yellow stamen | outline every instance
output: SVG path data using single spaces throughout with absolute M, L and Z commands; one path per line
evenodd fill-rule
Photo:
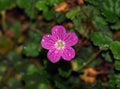
M 65 45 L 65 44 L 62 40 L 58 40 L 55 45 L 57 49 L 63 49 Z

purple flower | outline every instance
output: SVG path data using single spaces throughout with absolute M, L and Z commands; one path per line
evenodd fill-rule
M 53 63 L 55 63 L 59 61 L 61 57 L 65 60 L 68 61 L 69 61 L 73 58 L 75 57 L 75 51 L 71 46 L 75 45 L 78 41 L 78 38 L 75 33 L 72 32 L 66 33 L 66 31 L 64 27 L 60 25 L 57 25 L 53 27 L 52 30 L 52 35 L 48 34 L 43 36 L 41 43 L 42 47 L 49 50 L 47 54 L 48 59 Z

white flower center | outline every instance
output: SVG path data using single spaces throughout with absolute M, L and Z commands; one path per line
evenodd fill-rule
M 55 47 L 60 50 L 61 48 L 62 50 L 65 46 L 65 42 L 61 40 L 59 40 L 55 43 Z

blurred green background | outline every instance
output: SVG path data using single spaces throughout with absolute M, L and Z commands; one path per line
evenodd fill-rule
M 0 0 L 0 89 L 120 89 L 120 54 L 119 56 L 120 50 L 120 0 Z M 54 64 L 49 61 L 46 56 L 47 54 L 47 50 L 43 49 L 40 43 L 41 39 L 44 34 L 51 33 L 51 29 L 55 24 L 59 24 L 64 26 L 68 32 L 72 31 L 76 33 L 80 41 L 73 47 L 76 51 L 76 56 L 72 61 L 68 62 L 62 60 Z

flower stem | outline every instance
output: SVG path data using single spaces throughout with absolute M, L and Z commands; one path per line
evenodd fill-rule
M 1 10 L 2 21 L 2 25 L 4 33 L 7 27 L 6 22 L 6 16 L 5 18 L 6 11 L 4 10 L 2 12 Z
M 102 50 L 97 51 L 99 52 L 94 53 L 88 61 L 84 63 L 83 64 L 79 69 L 79 71 L 90 64 L 101 52 Z

